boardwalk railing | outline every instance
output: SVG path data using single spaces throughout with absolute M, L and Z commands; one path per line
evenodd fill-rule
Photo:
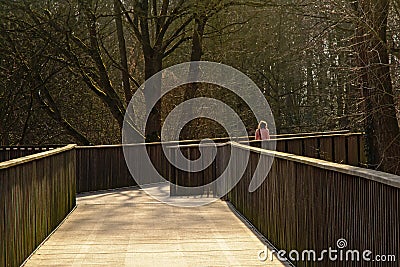
M 85 192 L 126 187 L 136 185 L 126 165 L 124 157 L 122 145 L 103 145 L 99 146 L 77 146 L 77 192 Z M 279 135 L 276 140 L 278 151 L 284 151 L 288 148 L 302 152 L 302 148 L 309 154 L 308 151 L 319 149 L 320 153 L 315 153 L 316 157 L 331 159 L 328 157 L 341 161 L 347 162 L 358 166 L 364 157 L 362 134 L 348 134 L 348 131 L 338 131 L 336 132 L 330 132 L 320 135 L 322 133 L 304 133 L 300 136 L 286 135 Z M 164 154 L 161 143 L 147 143 L 146 147 L 148 154 L 152 161 L 154 166 L 163 177 L 169 177 L 172 179 L 180 179 L 173 175 L 171 176 L 167 173 L 171 165 Z M 183 149 L 184 145 L 198 144 L 201 140 L 187 140 L 183 141 L 178 141 L 164 142 L 165 145 L 172 146 L 178 145 Z M 226 138 L 212 139 L 217 143 L 223 143 L 230 140 Z M 260 141 L 250 141 L 251 146 L 260 146 Z M 208 175 L 202 174 L 198 174 L 207 179 Z M 134 146 L 144 146 L 144 144 L 138 144 Z M 186 175 L 177 171 L 178 175 Z M 352 158 L 354 151 L 357 156 Z M 140 162 L 141 157 L 138 157 L 138 162 Z M 136 168 L 141 168 L 140 163 Z M 243 138 L 238 139 L 241 143 Z M 315 147 L 310 145 L 316 143 Z M 194 157 L 196 152 L 192 152 Z M 196 174 L 190 174 L 192 177 Z
M 285 152 L 332 161 L 344 163 L 356 166 L 363 166 L 365 162 L 364 143 L 362 133 L 351 134 L 348 130 L 341 131 L 306 133 L 277 135 L 271 137 L 275 137 L 277 151 Z M 122 145 L 103 145 L 99 146 L 78 146 L 76 149 L 77 164 L 76 174 L 77 180 L 76 184 L 78 193 L 85 192 L 119 188 L 136 185 L 126 165 L 123 153 Z M 152 161 L 155 167 L 162 176 L 167 177 L 170 164 L 164 154 L 161 143 L 147 143 L 146 147 L 148 154 Z M 0 159 L 6 160 L 37 153 L 43 151 L 55 149 L 58 145 L 53 146 L 39 147 L 0 147 Z M 186 140 L 180 141 L 163 142 L 166 145 L 170 146 L 179 145 L 183 149 L 183 145 L 198 144 L 201 140 Z M 256 141 L 254 140 L 249 142 L 251 146 L 260 147 L 262 142 L 266 143 L 275 141 Z M 179 179 L 188 175 L 177 170 L 177 176 L 171 175 L 171 179 Z M 217 138 L 212 140 L 217 143 L 224 143 L 231 140 L 228 138 Z M 237 137 L 235 141 L 242 142 L 247 138 L 252 139 L 252 137 Z M 205 179 L 209 179 L 209 175 L 203 174 L 196 175 L 201 176 Z M 196 156 L 193 151 L 191 157 Z M 194 178 L 190 180 L 199 180 Z M 138 164 L 138 168 L 142 167 Z M 189 174 L 193 176 L 197 174 Z
M 348 245 L 342 248 L 345 254 L 347 250 L 359 250 L 360 261 L 330 261 L 326 254 L 321 262 L 311 261 L 294 261 L 297 266 L 377 266 L 362 260 L 362 252 L 368 250 L 372 252 L 369 256 L 372 261 L 376 255 L 384 255 L 386 259 L 394 259 L 391 255 L 396 258 L 397 262 L 386 262 L 384 266 L 398 266 L 400 254 L 400 177 L 381 172 L 278 152 L 268 151 L 232 143 L 231 148 L 233 153 L 240 155 L 250 150 L 250 160 L 245 173 L 240 181 L 227 197 L 241 213 L 277 247 L 288 252 L 292 250 L 302 251 L 311 250 L 317 251 L 316 257 L 321 257 L 321 251 L 330 249 L 341 250 L 337 246 L 338 239 L 345 239 Z M 271 169 L 261 187 L 253 193 L 248 192 L 249 185 L 256 163 L 267 164 L 270 160 L 274 156 L 274 162 Z
M 49 151 L 63 146 L 61 145 L 50 145 L 48 146 L 0 146 L 0 162 L 16 159 L 17 158 L 26 156 L 46 151 Z
M 234 155 L 233 162 L 226 175 L 230 177 L 241 177 L 238 183 L 224 198 L 228 200 L 265 236 L 279 249 L 286 251 L 285 257 L 289 257 L 289 252 L 295 250 L 300 254 L 298 259 L 295 252 L 291 254 L 291 260 L 297 266 L 377 266 L 362 260 L 363 251 L 372 251 L 368 256 L 372 261 L 376 255 L 383 255 L 388 261 L 383 266 L 397 266 L 400 254 L 400 177 L 372 170 L 346 165 L 280 152 L 265 150 L 232 142 L 218 146 L 215 160 L 210 169 L 191 174 L 172 169 L 171 174 L 177 184 L 189 187 L 207 184 L 217 178 L 227 166 L 227 159 Z M 268 170 L 268 165 L 272 163 L 269 173 L 259 178 L 266 178 L 255 192 L 249 192 L 249 186 L 256 168 Z M 327 253 L 321 254 L 324 250 L 340 250 L 337 245 L 340 238 L 342 243 L 346 242 L 348 246 L 342 247 L 344 260 L 331 261 Z M 186 154 L 196 156 L 199 146 L 190 145 L 182 147 Z M 203 195 L 210 191 L 214 191 L 216 196 L 221 197 L 219 190 L 224 191 L 224 188 L 205 187 L 205 192 L 195 192 Z M 179 191 L 175 185 L 171 185 L 171 194 L 181 195 L 187 193 L 188 190 Z M 244 175 L 238 174 L 240 167 L 245 167 Z M 172 151 L 179 148 L 170 147 Z M 206 145 L 199 148 L 207 149 Z M 208 174 L 207 180 L 203 179 Z
M 347 134 L 351 132 L 348 130 L 338 130 L 336 131 L 317 132 L 297 133 L 287 134 L 283 134 L 271 135 L 271 139 L 278 139 L 287 138 L 302 137 L 313 136 L 326 135 L 343 134 Z M 232 139 L 228 137 L 218 138 L 212 138 L 213 141 L 217 143 L 223 143 L 232 141 L 239 142 L 245 141 L 248 140 L 255 140 L 255 136 L 243 136 L 239 137 L 235 137 L 233 138 Z M 189 141 L 192 143 L 197 143 L 201 140 L 186 140 L 183 142 Z
M 32 252 L 59 224 L 75 206 L 76 159 L 74 145 L 69 145 L 64 147 L 0 163 L 0 266 L 19 266 Z
M 77 179 L 77 193 L 85 192 L 112 189 L 137 185 L 131 174 L 126 164 L 122 145 L 102 145 L 100 146 L 82 146 L 76 148 L 77 154 L 77 167 L 76 171 Z M 162 174 L 165 178 L 169 163 L 163 152 L 161 143 L 149 143 L 147 144 L 135 144 L 131 146 L 131 149 L 138 148 L 139 150 L 145 146 L 148 154 L 158 172 Z M 140 165 L 141 159 L 146 155 L 136 154 L 136 159 L 134 159 L 137 165 L 136 171 L 138 175 L 142 175 L 139 170 L 144 167 Z M 179 142 L 168 142 L 172 145 L 175 145 Z M 186 143 L 197 142 L 195 141 L 184 141 Z
M 119 188 L 136 185 L 126 165 L 121 145 L 111 145 L 109 146 L 94 146 L 76 147 L 76 153 L 77 161 L 76 172 L 77 180 L 76 184 L 77 188 L 77 193 L 110 189 Z
M 366 166 L 367 162 L 365 151 L 365 147 L 364 134 L 360 133 L 337 133 L 335 134 L 327 134 L 287 137 L 281 137 L 276 140 L 276 151 L 283 152 L 308 157 L 326 160 L 328 161 L 356 166 Z M 249 142 L 250 146 L 256 147 L 260 148 L 263 144 L 266 145 L 272 141 L 261 141 L 253 140 Z

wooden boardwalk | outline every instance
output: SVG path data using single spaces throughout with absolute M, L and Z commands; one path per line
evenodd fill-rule
M 258 260 L 258 252 L 266 248 L 264 244 L 230 208 L 225 202 L 219 200 L 208 205 L 194 208 L 186 208 L 171 206 L 158 202 L 147 196 L 145 192 L 137 189 L 120 190 L 79 196 L 77 200 L 78 206 L 74 211 L 55 232 L 31 257 L 25 264 L 26 267 L 43 266 L 156 266 L 164 267 L 171 266 L 286 266 L 277 260 L 262 262 Z

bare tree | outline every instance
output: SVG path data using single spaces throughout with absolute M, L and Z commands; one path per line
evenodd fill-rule
M 367 150 L 370 164 L 376 168 L 388 172 L 400 174 L 400 131 L 396 114 L 390 69 L 389 54 L 387 36 L 387 24 L 390 5 L 390 0 L 359 0 L 353 2 L 353 7 L 355 12 L 356 24 L 356 30 L 354 40 L 354 48 L 357 58 L 357 70 L 359 74 L 359 85 L 361 90 L 362 96 L 365 120 L 365 127 L 367 138 Z

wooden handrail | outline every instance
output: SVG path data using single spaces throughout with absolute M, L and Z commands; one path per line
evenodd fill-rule
M 75 144 L 71 144 L 60 148 L 58 148 L 51 150 L 30 155 L 10 160 L 2 162 L 0 162 L 0 169 L 4 169 L 17 165 L 25 163 L 43 158 L 47 157 L 70 150 L 74 149 L 77 145 Z
M 340 134 L 342 133 L 330 134 L 321 134 L 302 136 L 286 137 L 282 138 L 278 138 L 266 140 L 250 140 L 249 143 L 264 142 L 273 141 L 280 140 L 278 141 L 293 140 L 297 140 L 308 139 L 314 137 L 322 137 L 320 138 L 327 137 L 348 136 L 354 136 L 363 135 L 363 133 L 359 132 L 361 133 L 346 133 Z M 241 143 L 240 141 L 239 143 Z
M 400 176 L 370 169 L 362 168 L 354 166 L 343 164 L 326 161 L 324 160 L 307 157 L 281 152 L 268 150 L 244 145 L 236 142 L 230 142 L 230 146 L 234 147 L 255 152 L 261 154 L 283 159 L 295 162 L 297 162 L 324 169 L 346 174 L 364 178 L 377 182 L 396 187 L 400 189 Z
M 341 130 L 339 131 L 317 132 L 308 133 L 288 134 L 271 135 L 271 137 L 276 137 L 275 139 L 282 139 L 287 140 L 295 138 L 305 138 L 313 136 L 335 136 L 349 134 L 362 134 L 360 133 L 352 133 L 348 130 Z M 169 141 L 157 142 L 143 143 L 123 144 L 105 145 L 83 146 L 77 146 L 77 148 L 100 148 L 128 146 L 147 145 L 159 145 L 160 143 L 167 144 L 175 144 L 179 145 L 184 144 L 196 144 L 202 141 L 202 139 L 194 139 L 190 140 L 185 140 Z M 211 138 L 209 139 L 217 143 L 223 143 L 231 141 L 231 139 L 247 139 L 251 142 L 258 142 L 261 140 L 254 140 L 254 136 L 242 136 L 238 137 L 233 137 Z

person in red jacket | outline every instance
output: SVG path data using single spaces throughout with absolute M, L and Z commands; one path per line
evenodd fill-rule
M 267 123 L 264 121 L 260 121 L 260 122 L 256 131 L 255 135 L 255 139 L 258 140 L 269 140 L 270 138 L 270 136 L 269 131 L 267 127 Z

